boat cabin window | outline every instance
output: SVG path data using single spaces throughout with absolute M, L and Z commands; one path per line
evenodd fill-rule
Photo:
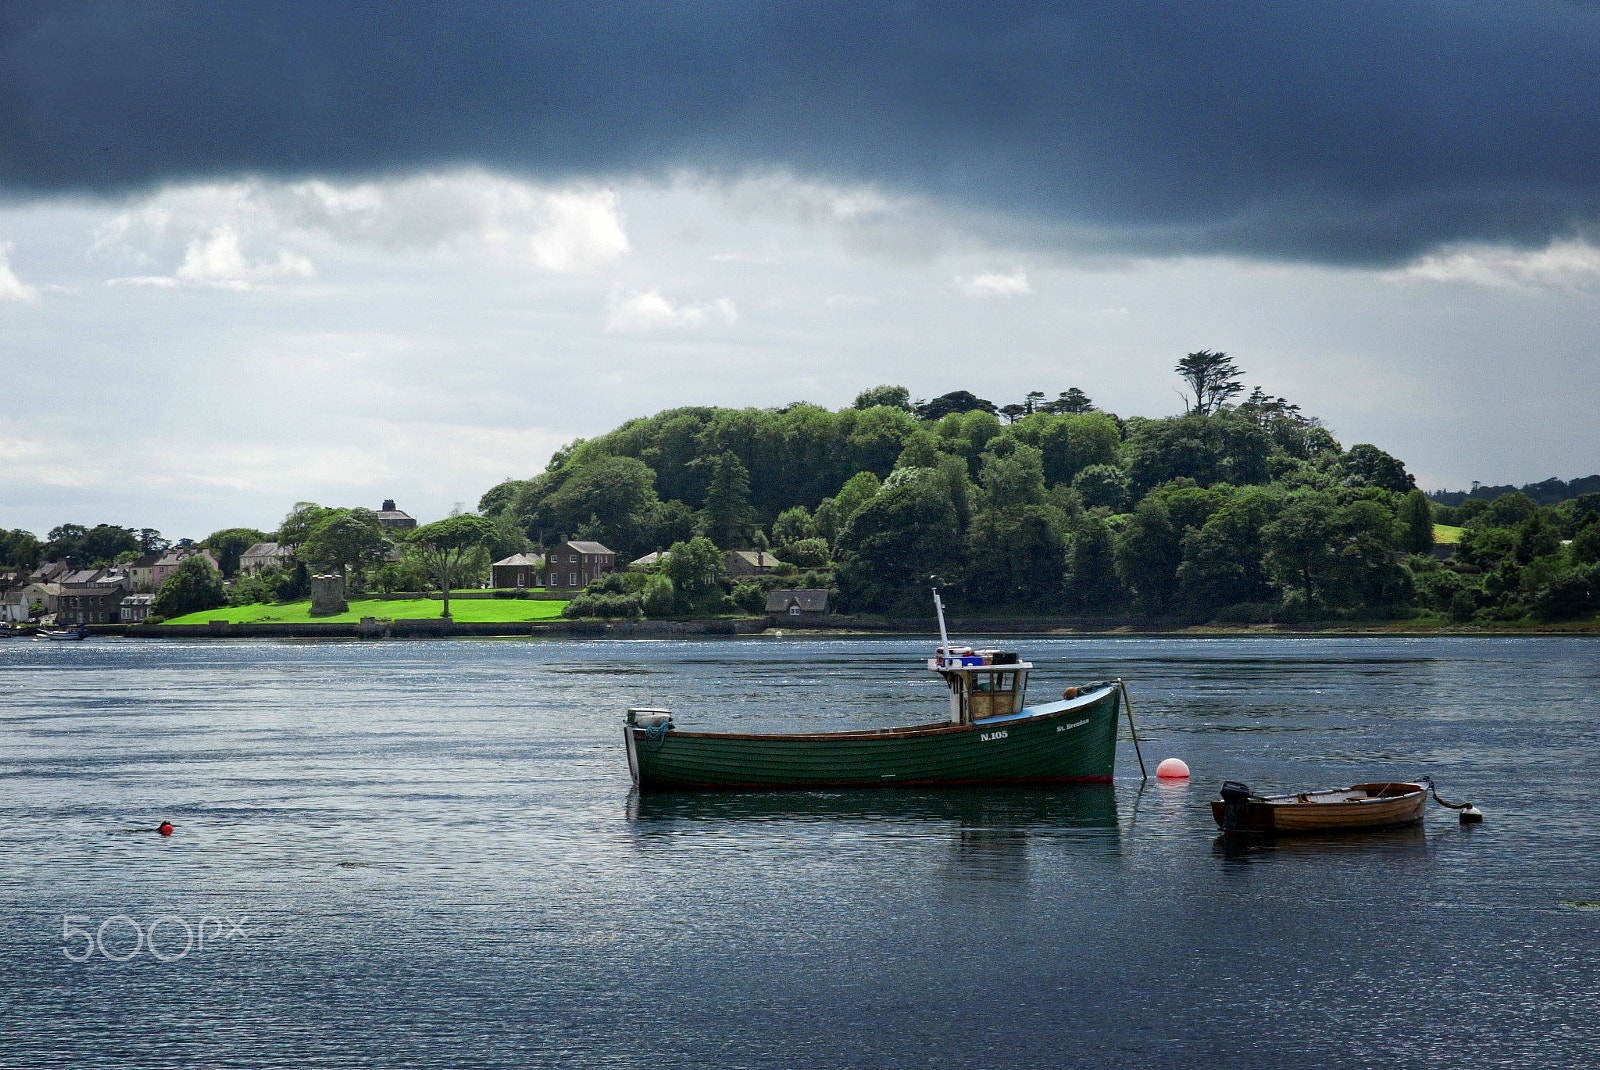
M 1019 703 L 1018 691 L 1022 674 L 1015 670 L 971 672 L 970 677 L 970 691 L 966 698 L 966 720 L 981 720 L 991 717 L 1011 714 L 1017 710 Z
M 1007 692 L 1015 690 L 1015 672 L 998 672 L 996 673 L 973 673 L 973 690 L 980 692 Z

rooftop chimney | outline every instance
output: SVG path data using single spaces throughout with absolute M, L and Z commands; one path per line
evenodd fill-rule
M 396 509 L 395 501 L 391 499 L 386 499 L 383 501 L 381 511 L 388 512 L 398 511 Z

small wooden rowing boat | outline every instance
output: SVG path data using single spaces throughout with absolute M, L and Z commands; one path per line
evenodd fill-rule
M 1407 825 L 1422 821 L 1429 788 L 1425 784 L 1408 782 L 1363 783 L 1348 787 L 1279 795 L 1257 795 L 1242 783 L 1225 782 L 1218 798 L 1210 803 L 1215 821 L 1225 833 L 1301 833 L 1369 830 Z

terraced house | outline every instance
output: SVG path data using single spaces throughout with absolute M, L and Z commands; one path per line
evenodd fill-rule
M 118 623 L 121 618 L 121 604 L 131 585 L 126 573 L 103 570 L 85 570 L 66 577 L 61 584 L 56 618 L 58 624 L 65 625 Z

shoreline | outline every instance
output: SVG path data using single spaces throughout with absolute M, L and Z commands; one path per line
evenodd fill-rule
M 369 618 L 358 622 L 205 623 L 184 625 L 150 624 L 88 625 L 90 635 L 164 639 L 203 639 L 274 638 L 363 640 L 492 637 L 555 638 L 652 638 L 753 636 L 772 633 L 809 637 L 832 635 L 937 636 L 937 624 L 931 620 L 848 618 L 796 621 L 780 617 L 725 617 L 704 619 L 623 621 L 571 620 L 520 622 L 464 622 L 434 618 L 389 620 Z M 966 635 L 1076 637 L 1090 638 L 1383 637 L 1389 638 L 1547 636 L 1600 637 L 1600 621 L 1496 628 L 1479 625 L 1421 625 L 1405 622 L 1339 622 L 1322 625 L 1160 625 L 1122 621 L 1095 621 L 1078 618 L 1027 618 L 1002 621 L 956 617 L 949 622 L 949 630 Z

